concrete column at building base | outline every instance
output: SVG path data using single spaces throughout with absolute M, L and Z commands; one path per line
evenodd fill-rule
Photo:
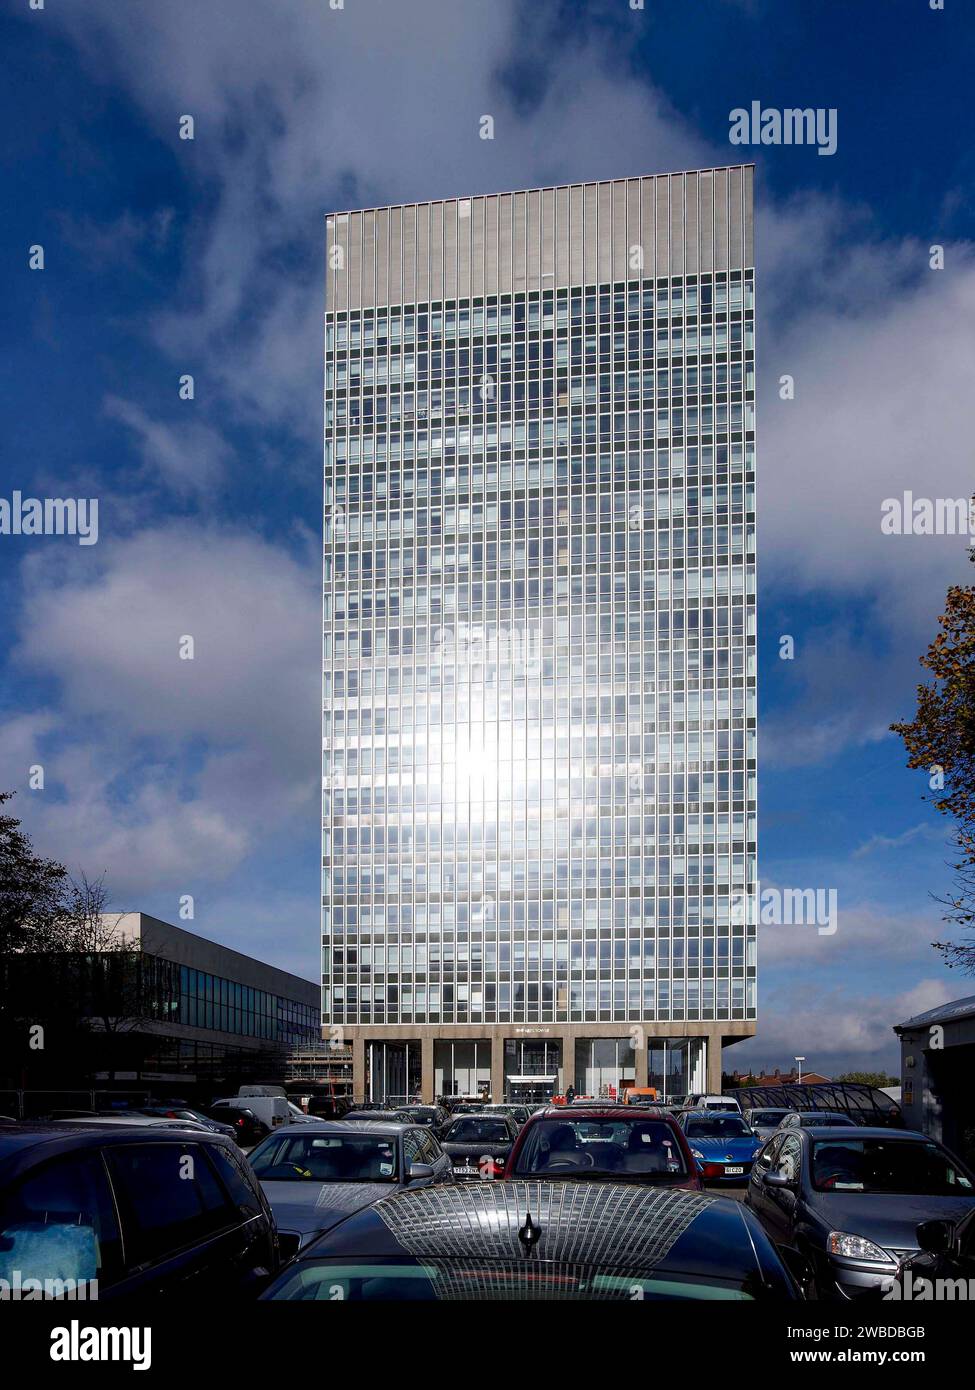
M 421 1098 L 423 1104 L 430 1105 L 435 1102 L 434 1037 L 425 1033 L 421 1038 Z
M 355 1033 L 352 1040 L 353 1068 L 353 1101 L 360 1102 L 367 1099 L 366 1084 L 365 1038 L 362 1034 Z
M 491 1036 L 491 1098 L 494 1103 L 501 1103 L 504 1098 L 504 1038 L 498 1034 L 498 1029 L 493 1029 Z
M 719 1095 L 722 1091 L 722 1037 L 720 1033 L 711 1030 L 707 1038 L 707 1088 L 709 1094 Z
M 641 1028 L 638 1036 L 640 1045 L 634 1050 L 635 1072 L 635 1085 L 639 1088 L 648 1087 L 648 1052 L 646 1032 Z

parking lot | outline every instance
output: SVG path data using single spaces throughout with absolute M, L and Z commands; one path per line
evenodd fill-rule
M 328 1118 L 305 1113 L 282 1095 L 227 1097 L 201 1109 L 171 1102 L 108 1114 L 78 1113 L 0 1124 L 0 1289 L 82 1287 L 100 1300 L 192 1289 L 246 1300 L 312 1301 L 325 1297 L 362 1301 L 541 1297 L 878 1301 L 908 1271 L 946 1274 L 970 1269 L 975 1177 L 936 1141 L 904 1128 L 861 1125 L 841 1113 L 740 1108 L 733 1099 L 689 1097 L 691 1104 L 626 1104 L 601 1098 L 540 1105 L 450 1099 L 445 1104 L 337 1103 Z

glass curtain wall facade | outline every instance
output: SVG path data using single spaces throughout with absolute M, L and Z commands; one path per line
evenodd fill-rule
M 755 1031 L 755 930 L 745 909 L 756 880 L 754 282 L 750 166 L 329 216 L 327 220 L 323 706 L 323 1023 L 371 1040 L 462 1036 L 503 1048 L 506 1024 L 550 1025 L 570 1063 L 580 1038 L 711 1040 Z

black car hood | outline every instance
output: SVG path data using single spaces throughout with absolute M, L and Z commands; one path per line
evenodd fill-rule
M 349 1215 L 373 1204 L 396 1190 L 396 1185 L 389 1182 L 319 1182 L 308 1180 L 267 1180 L 260 1183 L 270 1204 L 278 1229 L 307 1237 L 325 1232 Z
M 836 1191 L 810 1194 L 807 1203 L 822 1224 L 833 1230 L 862 1236 L 887 1249 L 917 1249 L 916 1227 L 920 1222 L 933 1219 L 958 1220 L 975 1206 L 975 1194 L 952 1196 L 918 1196 L 907 1194 L 877 1194 Z

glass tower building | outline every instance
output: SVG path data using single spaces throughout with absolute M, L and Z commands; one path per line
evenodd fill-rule
M 756 739 L 753 166 L 739 166 L 334 214 L 326 222 L 323 730 L 323 1023 L 326 1036 L 353 1047 L 355 1096 L 376 1099 L 461 1094 L 540 1098 L 568 1089 L 611 1096 L 630 1083 L 672 1094 L 720 1088 L 722 1046 L 755 1032 Z

